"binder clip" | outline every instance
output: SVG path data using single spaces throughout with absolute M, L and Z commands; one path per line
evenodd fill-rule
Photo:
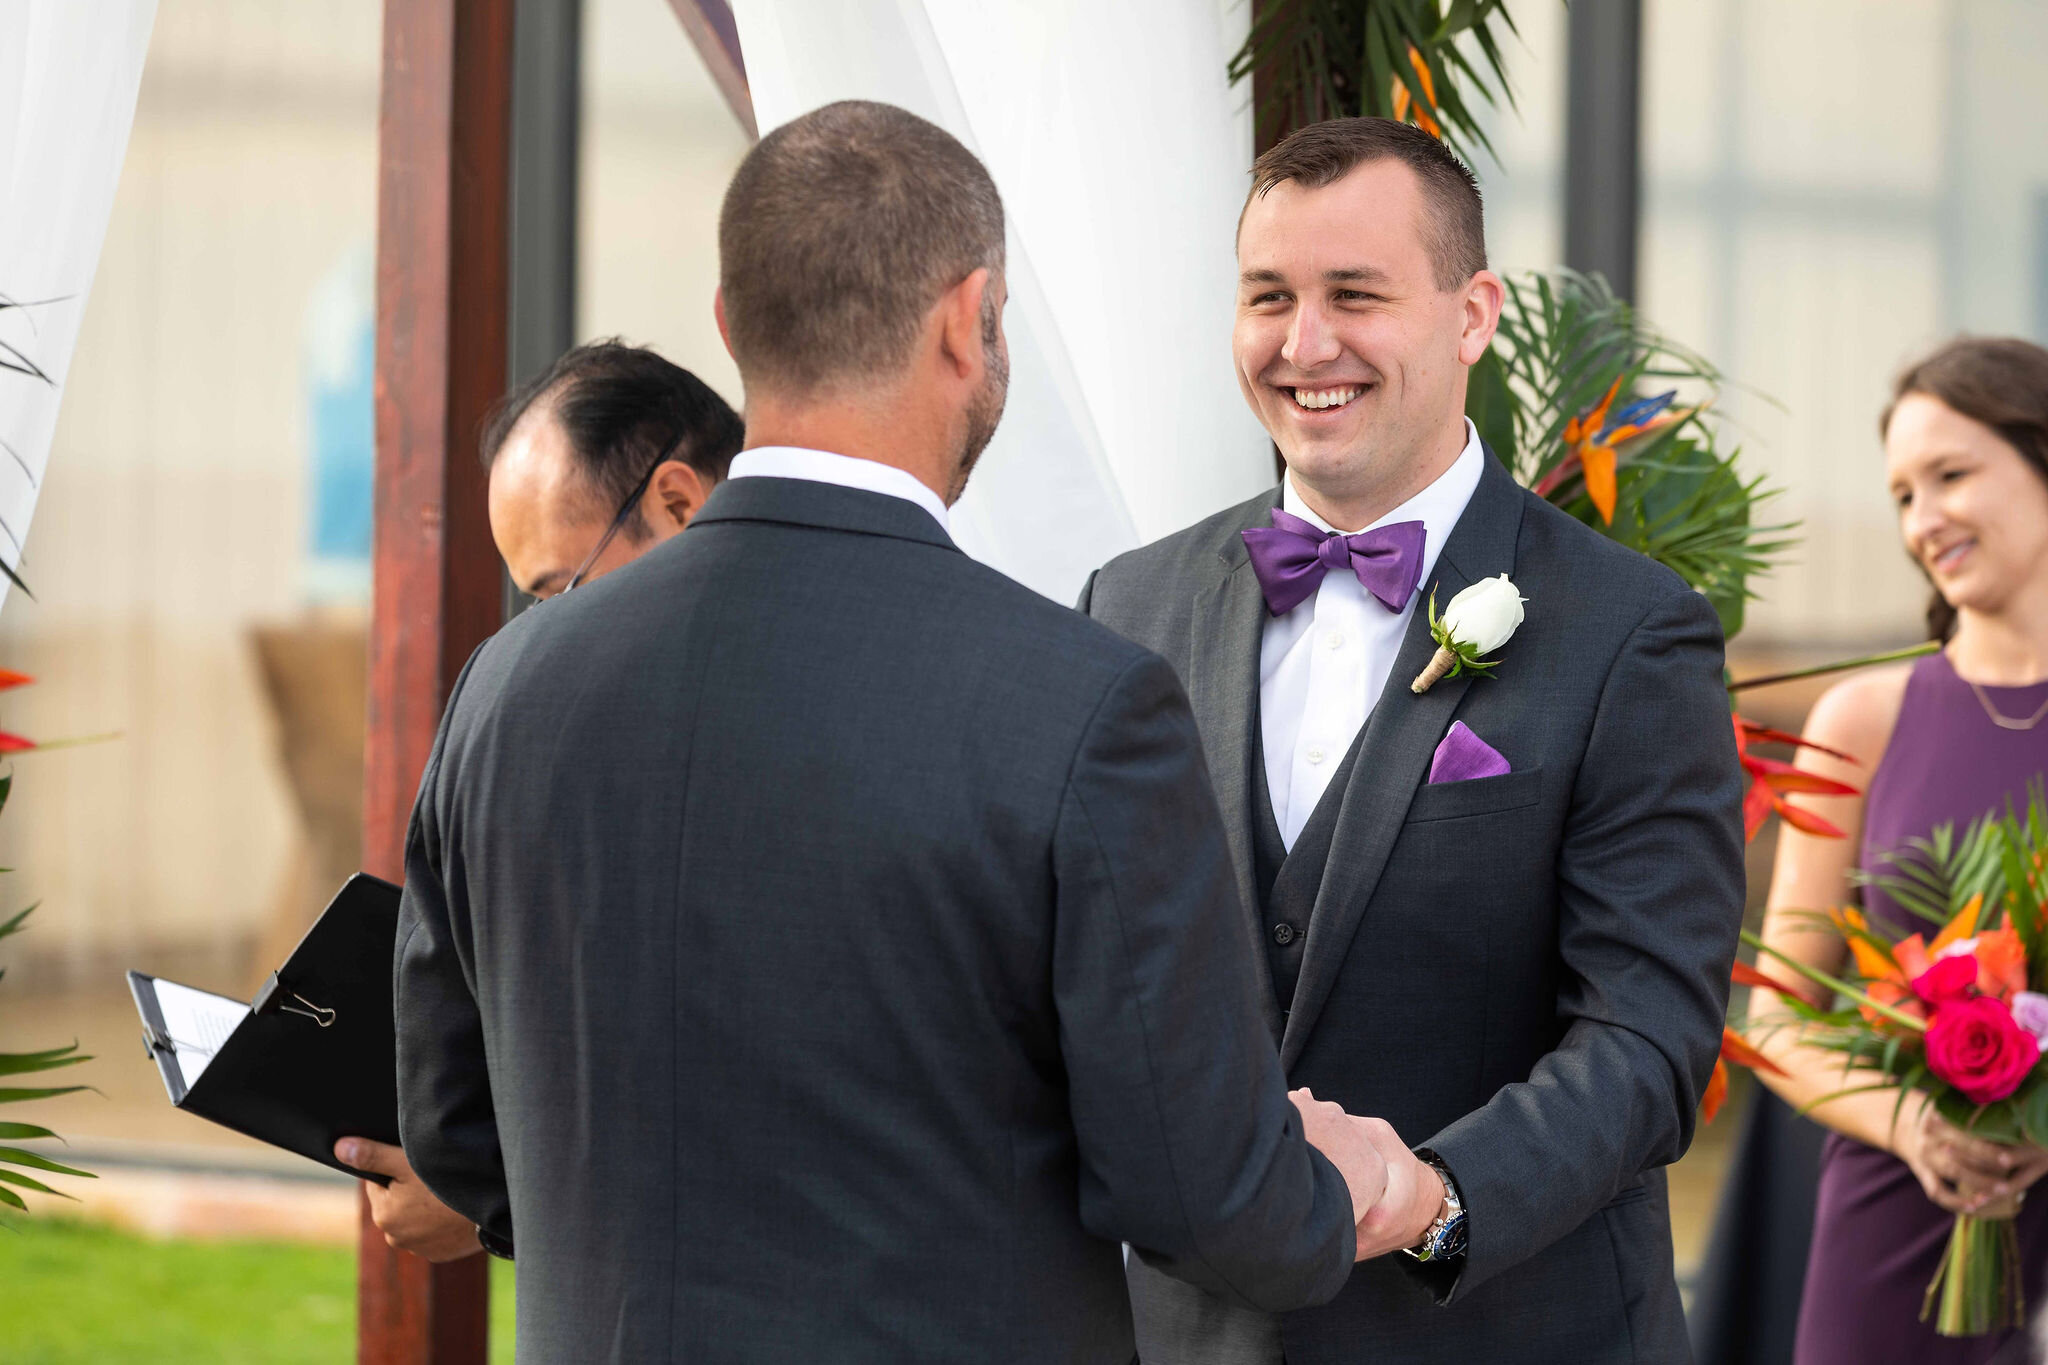
M 166 1053 L 176 1054 L 176 1044 L 166 1035 L 158 1031 L 154 1025 L 144 1021 L 142 1031 L 147 1056 L 153 1061 L 161 1054 Z
M 252 1013 L 258 1015 L 275 1012 L 293 1014 L 310 1019 L 321 1028 L 330 1027 L 336 1020 L 336 1010 L 317 1005 L 286 986 L 277 972 L 272 972 L 251 1002 Z

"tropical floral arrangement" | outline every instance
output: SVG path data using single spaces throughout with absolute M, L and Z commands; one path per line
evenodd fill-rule
M 1811 913 L 1848 941 L 1853 967 L 1840 978 L 1785 955 L 1746 931 L 1743 939 L 1765 957 L 1830 993 L 1831 1006 L 1820 1009 L 1791 993 L 1779 994 L 1790 1015 L 1748 1022 L 1751 1036 L 1791 1023 L 1802 1027 L 1802 1041 L 1843 1056 L 1844 1087 L 1814 1102 L 1814 1106 L 1847 1094 L 1898 1088 L 1900 1111 L 1914 1092 L 1924 1093 L 1948 1122 L 1987 1141 L 2048 1146 L 2048 910 L 2048 804 L 2037 786 L 2023 809 L 1985 815 L 1959 836 L 1947 826 L 1889 856 L 1889 870 L 1866 878 L 1925 926 L 1905 934 L 1850 907 Z M 1944 1336 L 1974 1336 L 2025 1324 L 2015 1227 L 2016 1201 L 1957 1216 L 1945 1256 L 1928 1290 L 1922 1313 Z M 1784 993 L 1785 986 L 1753 968 L 1737 965 L 1735 981 Z
M 46 1127 L 22 1122 L 0 1121 L 0 1204 L 24 1212 L 27 1206 L 19 1191 L 63 1195 L 26 1171 L 85 1177 L 91 1175 L 13 1143 L 57 1137 Z M 91 1060 L 73 1044 L 33 1052 L 0 1052 L 0 1105 L 48 1098 L 84 1089 L 80 1086 L 20 1086 L 7 1083 L 9 1078 L 64 1068 Z M 13 754 L 46 747 L 12 732 L 0 732 L 0 753 Z M 0 923 L 0 940 L 22 931 L 36 906 L 28 906 Z M 27 675 L 0 669 L 0 690 L 8 690 L 33 681 Z M 13 774 L 0 774 L 0 809 L 4 809 L 12 789 Z

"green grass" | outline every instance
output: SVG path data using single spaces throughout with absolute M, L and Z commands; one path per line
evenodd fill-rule
M 155 1241 L 75 1222 L 14 1216 L 0 1226 L 0 1360 L 9 1365 L 218 1365 L 347 1365 L 355 1359 L 354 1255 L 348 1250 L 275 1243 Z M 491 1358 L 506 1365 L 513 1361 L 512 1266 L 492 1262 Z

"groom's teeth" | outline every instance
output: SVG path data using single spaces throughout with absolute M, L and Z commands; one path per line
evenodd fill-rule
M 1294 398 L 1297 404 L 1305 409 L 1318 410 L 1344 405 L 1362 393 L 1362 386 L 1345 386 L 1320 390 L 1294 389 Z

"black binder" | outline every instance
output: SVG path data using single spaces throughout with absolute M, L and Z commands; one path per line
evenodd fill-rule
M 144 1039 L 176 1107 L 355 1176 L 388 1184 L 388 1177 L 347 1168 L 333 1157 L 333 1143 L 346 1134 L 398 1145 L 394 1013 L 392 984 L 399 887 L 360 873 L 347 881 L 283 966 L 271 975 L 189 1087 L 158 995 L 159 979 L 133 970 L 126 974 L 144 1023 Z M 196 1061 L 204 1049 L 187 1039 L 188 1054 Z M 240 1003 L 208 995 L 225 1009 Z

